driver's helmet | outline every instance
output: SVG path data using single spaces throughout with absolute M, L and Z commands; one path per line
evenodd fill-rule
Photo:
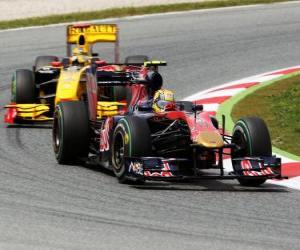
M 76 64 L 86 64 L 89 59 L 88 54 L 88 50 L 87 48 L 83 46 L 78 46 L 80 47 L 75 47 L 72 52 L 71 63 Z
M 175 109 L 175 105 L 174 94 L 172 91 L 165 89 L 161 89 L 156 91 L 153 98 L 153 102 L 152 107 L 155 112 L 161 112 L 173 110 Z
M 88 49 L 84 46 L 77 46 L 79 47 L 75 47 L 72 52 L 73 55 L 75 56 L 84 55 L 88 55 Z

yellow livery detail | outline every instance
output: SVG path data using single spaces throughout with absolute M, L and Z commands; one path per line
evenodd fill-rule
M 86 51 L 88 55 L 92 55 L 92 48 L 93 44 L 98 43 L 114 43 L 114 54 L 115 63 L 119 63 L 119 32 L 117 24 L 75 24 L 73 25 L 68 25 L 66 33 L 67 51 L 67 55 L 71 57 L 71 49 L 72 45 L 80 45 Z
M 221 135 L 217 132 L 213 131 L 202 131 L 197 138 L 196 142 L 206 148 L 220 148 L 224 147 L 224 142 Z
M 20 118 L 25 120 L 40 121 L 45 121 L 52 120 L 52 118 L 50 118 L 44 115 L 46 113 L 50 111 L 49 106 L 41 104 L 13 104 L 5 106 L 5 108 L 15 108 L 17 112 L 17 118 Z
M 165 61 L 159 61 L 153 60 L 151 61 L 145 61 L 144 64 L 145 67 L 156 66 L 167 66 L 167 62 Z
M 60 76 L 58 80 L 57 91 L 56 89 L 55 106 L 59 101 L 64 100 L 78 100 L 84 91 L 85 87 L 84 85 L 85 83 L 84 79 L 85 77 L 85 71 L 86 67 L 82 68 L 80 68 L 76 66 L 72 66 L 67 69 L 61 71 Z
M 69 25 L 67 28 L 67 43 L 71 43 L 76 44 L 80 35 L 84 33 L 86 40 L 87 43 L 92 44 L 98 42 L 116 42 L 117 40 L 117 35 L 118 29 L 116 24 L 91 24 L 87 25 Z
M 127 105 L 125 103 L 117 102 L 105 102 L 101 101 L 97 103 L 97 118 L 101 118 L 104 116 L 111 116 L 118 115 L 120 112 L 120 108 L 121 108 Z

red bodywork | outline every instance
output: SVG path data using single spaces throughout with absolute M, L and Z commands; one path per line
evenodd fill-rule
M 7 110 L 4 116 L 4 122 L 8 124 L 14 124 L 15 122 L 15 120 L 17 116 L 17 109 L 13 107 L 9 107 L 11 108 L 7 108 Z
M 177 120 L 180 119 L 186 121 L 190 129 L 191 133 L 191 141 L 195 141 L 201 132 L 208 131 L 212 131 L 218 133 L 219 133 L 219 129 L 215 128 L 211 121 L 211 118 L 209 112 L 200 112 L 195 116 L 192 112 L 192 114 L 181 111 L 171 111 L 157 115 L 162 115 L 169 119 L 173 120 Z
M 156 113 L 156 116 L 160 117 L 164 117 L 171 120 L 176 120 L 180 119 L 185 121 L 188 125 L 190 129 L 191 133 L 191 140 L 195 141 L 200 133 L 204 131 L 211 131 L 219 133 L 219 130 L 215 128 L 211 121 L 210 112 L 198 112 L 195 117 L 195 113 L 189 113 L 176 109 L 175 105 L 169 108 L 168 111 L 160 113 Z M 133 72 L 138 73 L 140 79 L 146 79 L 147 73 L 149 72 L 149 68 L 143 66 L 123 65 L 108 65 L 103 61 L 97 62 L 98 66 L 96 71 L 117 72 L 119 71 L 124 72 Z M 139 104 L 149 100 L 149 96 L 145 84 L 130 84 L 126 87 L 130 89 L 132 97 L 130 103 L 127 104 L 127 108 L 131 106 L 139 105 Z M 97 83 L 94 78 L 88 78 L 87 82 L 88 86 L 87 88 L 89 97 L 90 120 L 96 120 L 97 94 Z M 100 140 L 101 142 L 102 138 L 101 136 Z M 109 126 L 111 129 L 113 127 Z M 103 145 L 101 147 L 103 150 Z

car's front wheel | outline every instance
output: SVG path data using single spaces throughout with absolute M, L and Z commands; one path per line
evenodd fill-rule
M 238 120 L 235 125 L 233 131 L 232 143 L 236 144 L 237 148 L 233 150 L 232 154 L 232 158 L 247 157 L 255 157 L 268 156 L 272 156 L 272 149 L 270 135 L 267 127 L 264 121 L 257 117 L 246 117 Z M 266 180 L 265 178 L 253 179 L 246 179 L 240 178 L 238 180 L 242 186 L 258 186 L 264 183 Z
M 144 157 L 151 156 L 151 143 L 150 132 L 148 124 L 146 120 L 139 117 L 133 116 L 129 116 L 121 119 L 118 123 L 115 129 L 113 134 L 112 149 L 112 164 L 113 170 L 115 174 L 121 183 L 125 183 L 129 181 L 126 177 L 125 160 L 126 157 Z
M 73 101 L 71 102 L 62 102 L 57 105 L 55 109 L 54 116 L 52 135 L 53 139 L 53 146 L 55 155 L 58 163 L 63 164 L 70 164 L 78 162 L 78 160 L 88 157 L 89 147 L 89 121 L 87 109 L 85 103 L 81 101 Z
M 12 78 L 12 83 L 11 88 L 12 94 L 11 101 L 17 103 L 23 104 L 34 103 L 36 102 L 36 89 L 34 79 L 34 75 L 32 71 L 27 69 L 17 69 Z

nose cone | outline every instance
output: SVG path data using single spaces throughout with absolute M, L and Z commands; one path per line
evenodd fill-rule
M 218 132 L 214 131 L 201 131 L 196 140 L 196 143 L 206 148 L 221 148 L 224 146 L 224 142 L 222 137 Z

